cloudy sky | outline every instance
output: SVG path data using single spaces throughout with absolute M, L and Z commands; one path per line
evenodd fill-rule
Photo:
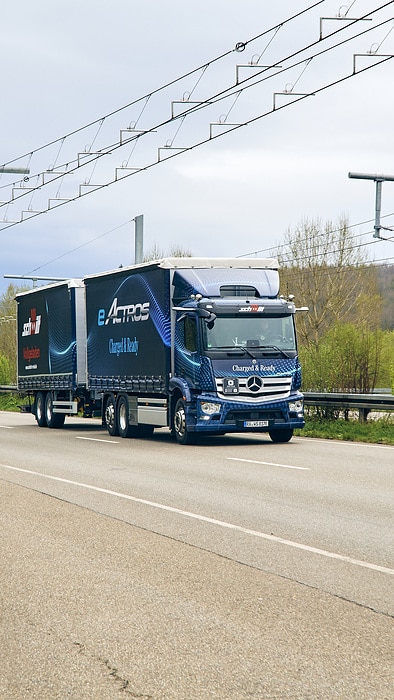
M 9 168 L 29 168 L 29 176 L 2 173 L 0 180 L 0 294 L 9 286 L 4 274 L 77 277 L 134 262 L 134 217 L 144 215 L 144 250 L 157 246 L 166 252 L 175 244 L 199 256 L 267 255 L 284 240 L 285 233 L 306 218 L 336 221 L 346 215 L 354 233 L 371 260 L 394 262 L 394 241 L 374 240 L 375 182 L 348 178 L 348 172 L 394 176 L 393 92 L 394 61 L 381 58 L 394 53 L 394 3 L 374 0 L 337 1 L 279 0 L 272 4 L 261 0 L 112 0 L 111 4 L 88 0 L 20 0 L 2 7 L 0 51 L 1 58 L 0 163 Z M 382 188 L 382 224 L 394 227 L 394 181 L 385 181 Z M 361 23 L 352 21 L 382 7 Z M 389 238 L 394 233 L 382 230 L 382 236 Z

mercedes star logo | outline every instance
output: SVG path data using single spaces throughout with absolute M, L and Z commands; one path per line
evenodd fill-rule
M 256 393 L 259 392 L 263 385 L 263 381 L 259 376 L 253 375 L 248 378 L 247 382 L 247 386 L 250 392 Z

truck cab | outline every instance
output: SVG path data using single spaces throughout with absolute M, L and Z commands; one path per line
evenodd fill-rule
M 274 442 L 285 442 L 291 439 L 294 428 L 304 427 L 303 398 L 300 392 L 301 370 L 298 359 L 295 323 L 295 306 L 293 301 L 278 296 L 279 282 L 275 261 L 258 261 L 248 261 L 248 267 L 237 261 L 234 267 L 214 269 L 187 269 L 174 274 L 174 338 L 170 389 L 182 389 L 182 395 L 176 394 L 173 422 L 173 431 L 180 444 L 193 441 L 198 433 L 222 434 L 230 432 L 268 432 Z

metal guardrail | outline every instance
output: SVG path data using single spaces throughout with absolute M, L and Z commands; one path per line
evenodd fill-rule
M 306 406 L 329 407 L 340 410 L 358 410 L 360 420 L 366 420 L 370 411 L 394 411 L 394 395 L 390 394 L 378 394 L 334 393 L 304 392 L 304 401 Z M 13 392 L 19 391 L 16 385 L 0 385 L 0 393 Z
M 359 420 L 366 420 L 368 415 L 372 411 L 394 411 L 394 395 L 390 394 L 367 394 L 345 393 L 331 393 L 309 392 L 304 392 L 304 401 L 306 406 L 329 407 L 340 410 L 359 410 Z

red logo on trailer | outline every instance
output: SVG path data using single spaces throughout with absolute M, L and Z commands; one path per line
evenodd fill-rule
M 37 311 L 35 308 L 30 310 L 30 316 L 28 322 L 23 325 L 22 337 L 34 335 L 38 335 L 40 331 L 41 321 L 41 314 L 37 315 Z

